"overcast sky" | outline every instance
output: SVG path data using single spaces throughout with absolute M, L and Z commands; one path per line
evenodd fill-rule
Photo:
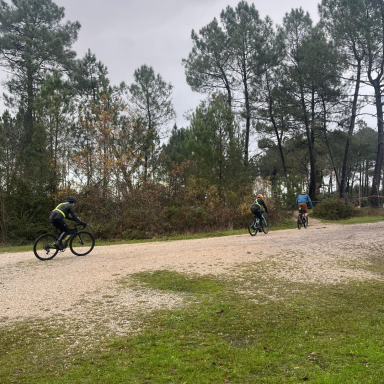
M 239 0 L 76 0 L 55 0 L 56 4 L 65 8 L 67 19 L 81 22 L 81 28 L 78 40 L 74 46 L 79 57 L 83 57 L 88 48 L 107 66 L 112 84 L 117 86 L 122 80 L 129 84 L 133 81 L 133 71 L 144 64 L 152 66 L 156 73 L 160 73 L 164 80 L 171 83 L 174 87 L 173 97 L 178 127 L 187 125 L 183 115 L 187 110 L 196 107 L 203 95 L 192 92 L 186 82 L 181 59 L 186 58 L 192 47 L 191 36 L 192 29 L 197 31 L 215 18 L 219 18 L 221 11 L 229 5 L 234 7 L 238 4 Z M 302 6 L 304 10 L 309 12 L 314 21 L 318 20 L 317 8 L 318 0 L 292 0 L 288 1 L 280 0 L 255 1 L 255 6 L 263 19 L 268 15 L 275 24 L 280 24 L 286 12 Z

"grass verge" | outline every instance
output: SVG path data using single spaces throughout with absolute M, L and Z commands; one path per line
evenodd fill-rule
M 177 310 L 157 311 L 143 317 L 143 330 L 138 334 L 116 339 L 104 339 L 87 350 L 62 343 L 60 335 L 64 331 L 51 326 L 36 323 L 0 328 L 0 383 L 135 383 L 157 384 L 168 383 L 289 383 L 309 382 L 314 383 L 381 383 L 384 376 L 384 303 L 382 299 L 383 282 L 375 281 L 323 287 L 269 280 L 256 268 L 246 272 L 238 281 L 227 281 L 217 277 L 197 277 L 166 271 L 135 274 L 134 281 L 138 284 L 164 291 L 181 292 L 189 295 L 188 305 Z
M 138 240 L 126 240 L 122 241 L 116 240 L 96 240 L 95 246 L 101 246 L 114 245 L 125 244 L 146 243 L 151 242 L 170 241 L 185 240 L 207 238 L 229 236 L 249 234 L 246 228 L 244 229 L 221 231 L 203 232 L 192 234 L 183 234 L 166 236 L 158 238 Z M 0 253 L 7 253 L 28 252 L 32 251 L 33 244 L 28 245 L 18 246 L 0 246 Z M 270 230 L 272 231 L 296 228 L 296 223 L 291 220 L 287 220 L 280 225 L 271 227 Z
M 383 220 L 383 216 L 363 216 L 361 217 L 353 217 L 348 219 L 333 221 L 335 220 L 322 220 L 321 218 L 321 222 L 326 223 L 334 223 L 343 225 L 354 224 L 375 223 Z

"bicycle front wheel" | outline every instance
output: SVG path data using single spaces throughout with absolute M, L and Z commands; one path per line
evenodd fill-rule
M 87 232 L 82 231 L 77 233 L 71 238 L 70 243 L 70 248 L 71 252 L 78 256 L 84 256 L 88 254 L 93 250 L 95 243 L 95 241 L 93 235 Z
M 34 248 L 33 248 L 35 256 L 40 260 L 44 261 L 53 259 L 57 254 L 58 253 L 58 249 L 54 246 L 54 244 L 57 240 L 57 239 L 54 235 L 50 234 L 44 234 L 39 237 L 36 240 L 34 244 Z
M 256 227 L 256 222 L 255 218 L 251 218 L 248 223 L 248 230 L 251 236 L 255 236 L 258 232 L 257 225 Z
M 269 225 L 266 219 L 263 217 L 261 221 L 261 226 L 264 233 L 265 234 L 267 234 L 269 231 Z

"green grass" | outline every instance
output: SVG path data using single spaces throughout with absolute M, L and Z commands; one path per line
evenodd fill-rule
M 237 281 L 227 281 L 217 277 L 196 277 L 168 271 L 135 274 L 131 283 L 161 290 L 185 294 L 189 299 L 184 307 L 174 310 L 156 311 L 143 317 L 143 330 L 135 335 L 101 341 L 88 350 L 65 344 L 59 336 L 65 331 L 55 326 L 33 323 L 0 328 L 0 383 L 141 383 L 145 384 L 182 383 L 298 383 L 307 381 L 313 383 L 382 383 L 384 375 L 384 302 L 382 296 L 384 282 L 378 281 L 329 286 L 297 284 L 266 279 L 259 265 L 249 269 Z
M 221 231 L 203 232 L 192 234 L 185 234 L 173 235 L 150 239 L 136 240 L 96 240 L 95 246 L 117 245 L 122 244 L 131 244 L 142 243 L 155 242 L 170 241 L 185 240 L 207 238 L 240 235 L 248 234 L 247 228 L 242 229 Z M 0 253 L 7 253 L 28 252 L 32 251 L 33 247 L 33 243 L 28 245 L 18 246 L 0 246 Z M 270 228 L 271 231 L 279 230 L 296 228 L 296 223 L 290 220 L 286 220 L 283 224 L 276 226 Z
M 371 223 L 378 222 L 383 220 L 383 216 L 363 216 L 361 217 L 353 217 L 348 219 L 335 221 L 333 220 L 320 220 L 324 223 L 333 223 L 345 225 L 352 224 L 358 224 Z

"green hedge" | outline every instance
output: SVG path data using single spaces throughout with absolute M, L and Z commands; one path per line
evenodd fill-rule
M 338 220 L 347 219 L 356 215 L 356 210 L 352 204 L 345 204 L 345 201 L 342 199 L 331 199 L 327 200 L 324 200 L 313 209 L 313 216 L 321 219 L 330 220 Z

